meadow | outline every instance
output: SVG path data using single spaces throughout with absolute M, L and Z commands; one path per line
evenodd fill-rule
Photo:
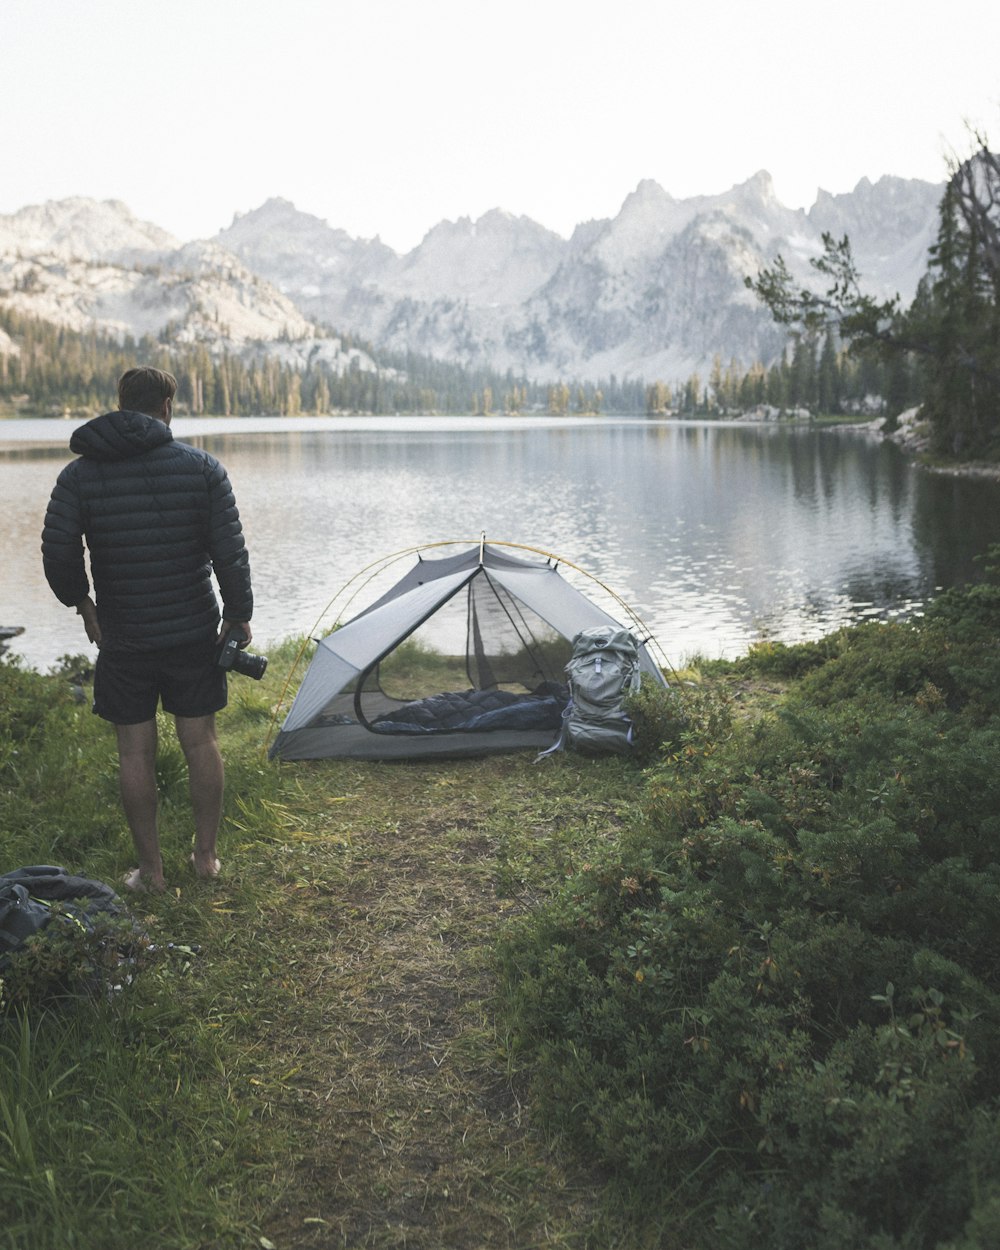
M 595 1171 L 560 1149 L 533 1118 L 500 1009 L 495 948 L 511 916 L 525 913 L 625 820 L 639 780 L 634 766 L 617 760 L 533 766 L 531 754 L 431 764 L 269 763 L 261 750 L 295 647 L 276 653 L 261 685 L 235 677 L 219 730 L 228 766 L 220 881 L 198 881 L 189 869 L 190 821 L 184 764 L 167 717 L 160 726 L 161 826 L 169 891 L 125 899 L 154 949 L 140 950 L 132 983 L 113 993 L 65 992 L 66 952 L 48 950 L 6 972 L 0 1036 L 0 1204 L 8 1247 L 109 1247 L 507 1246 L 613 1244 L 618 1235 L 598 1204 Z M 0 664 L 0 806 L 7 870 L 23 864 L 56 863 L 115 885 L 133 860 L 119 805 L 113 737 L 89 709 L 72 657 L 57 677 Z
M 998 898 L 1000 593 L 989 575 L 971 590 L 948 592 L 914 622 L 862 625 L 801 646 L 758 645 L 742 660 L 699 664 L 674 677 L 669 696 L 640 695 L 633 707 L 641 747 L 635 759 L 519 756 L 431 763 L 268 762 L 262 748 L 294 646 L 282 649 L 261 684 L 236 679 L 220 728 L 228 768 L 221 879 L 202 883 L 187 868 L 190 828 L 183 760 L 164 722 L 159 765 L 168 892 L 126 900 L 145 937 L 130 981 L 111 991 L 73 984 L 64 948 L 45 942 L 5 971 L 0 1036 L 0 1202 L 7 1245 L 22 1250 L 62 1247 L 572 1247 L 869 1250 L 979 1250 L 1000 1237 L 1000 979 Z M 71 658 L 52 676 L 0 663 L 0 808 L 7 868 L 48 861 L 115 884 L 133 861 L 119 805 L 112 737 L 89 709 Z

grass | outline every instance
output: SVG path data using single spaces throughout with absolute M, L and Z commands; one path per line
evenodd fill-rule
M 220 728 L 229 776 L 220 882 L 196 881 L 187 863 L 191 825 L 183 760 L 165 724 L 159 768 L 168 893 L 133 901 L 155 951 L 122 993 L 53 1003 L 28 994 L 15 967 L 0 990 L 13 1005 L 0 1020 L 0 1219 L 13 1250 L 65 1247 L 419 1247 L 789 1250 L 981 1250 L 1000 1243 L 996 860 L 1000 589 L 989 582 L 940 596 L 916 623 L 860 626 L 812 644 L 761 643 L 740 661 L 693 661 L 661 698 L 643 689 L 628 703 L 639 733 L 637 760 L 521 755 L 435 763 L 267 762 L 262 747 L 293 648 L 274 658 L 264 683 L 237 680 Z M 118 803 L 111 733 L 73 699 L 69 682 L 0 665 L 0 816 L 11 866 L 47 859 L 113 882 L 133 861 Z
M 111 997 L 13 1006 L 0 1021 L 0 1209 L 10 1250 L 235 1247 L 629 1247 L 628 1220 L 601 1200 L 601 1178 L 534 1123 L 513 1047 L 501 1021 L 493 953 L 506 927 L 609 840 L 629 818 L 640 780 L 633 766 L 618 760 L 588 762 L 564 755 L 535 766 L 532 754 L 410 765 L 326 761 L 290 764 L 267 763 L 260 750 L 293 649 L 274 656 L 263 684 L 233 678 L 231 704 L 219 722 L 228 775 L 220 881 L 208 885 L 189 875 L 190 818 L 182 758 L 165 721 L 160 749 L 161 822 L 168 893 L 129 901 L 158 953 L 132 986 Z M 0 669 L 5 696 L 0 722 L 0 815 L 7 836 L 4 868 L 49 861 L 115 883 L 132 862 L 129 838 L 118 806 L 113 738 L 57 677 L 44 679 L 4 664 Z

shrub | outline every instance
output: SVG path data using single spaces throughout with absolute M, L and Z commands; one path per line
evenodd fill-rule
M 501 956 L 513 1014 L 536 1073 L 535 1092 L 548 1120 L 606 1166 L 637 1213 L 685 1243 L 736 1250 L 841 1250 L 986 1246 L 1000 1223 L 1000 855 L 1000 739 L 997 616 L 991 591 L 949 595 L 922 623 L 861 626 L 804 649 L 756 648 L 743 669 L 799 679 L 774 713 L 751 724 L 725 724 L 693 713 L 646 768 L 641 821 L 511 937 Z
M 659 757 L 664 750 L 677 745 L 690 726 L 693 710 L 678 689 L 672 686 L 664 688 L 650 681 L 642 681 L 639 690 L 626 696 L 625 708 L 634 725 L 634 758 L 641 763 L 648 763 Z
M 53 709 L 70 706 L 72 699 L 69 689 L 47 680 L 32 670 L 21 668 L 16 657 L 6 656 L 0 660 L 0 741 L 7 745 L 24 742 L 34 735 L 42 732 L 49 714 Z
M 772 641 L 757 642 L 750 647 L 746 666 L 754 671 L 789 678 L 799 677 L 811 670 L 824 664 L 835 654 L 844 634 L 835 634 L 816 642 L 789 644 Z
M 84 924 L 79 918 L 78 909 L 53 903 L 50 908 L 50 918 L 45 927 L 27 939 L 21 948 L 9 954 L 3 962 L 0 1007 L 40 1006 L 59 999 L 112 992 L 131 982 L 135 974 L 152 959 L 149 940 L 128 916 L 93 911 Z

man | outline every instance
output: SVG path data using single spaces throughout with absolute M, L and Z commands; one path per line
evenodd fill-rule
M 236 625 L 251 639 L 252 595 L 249 564 L 236 503 L 225 469 L 212 455 L 174 440 L 170 427 L 176 383 L 172 375 L 147 366 L 124 372 L 118 383 L 119 410 L 97 417 L 73 432 L 69 449 L 80 456 L 61 471 L 47 510 L 41 546 L 45 576 L 58 599 L 81 615 L 89 639 L 99 647 L 94 684 L 94 712 L 116 726 L 121 796 L 139 864 L 125 875 L 127 888 L 162 891 L 165 885 L 158 834 L 156 773 L 157 705 L 174 716 L 178 738 L 187 763 L 195 829 L 192 864 L 199 877 L 214 877 L 220 869 L 215 846 L 222 810 L 224 770 L 216 736 L 215 713 L 227 704 L 226 673 L 216 663 L 216 639 Z M 92 599 L 84 561 L 84 539 L 89 553 L 94 595 Z M 213 570 L 222 596 L 222 622 L 212 581 Z

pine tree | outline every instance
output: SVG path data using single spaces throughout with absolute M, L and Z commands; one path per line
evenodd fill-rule
M 722 368 L 721 356 L 716 354 L 713 358 L 709 381 L 709 389 L 713 406 L 725 412 L 725 392 Z M 708 402 L 708 396 L 705 401 Z
M 842 411 L 838 355 L 833 331 L 831 327 L 827 332 L 820 355 L 817 377 L 817 403 L 819 413 L 827 415 L 838 414 Z
M 925 371 L 924 413 L 931 422 L 937 448 L 955 455 L 981 454 L 992 446 L 1000 428 L 1000 193 L 1000 158 L 984 148 L 954 170 L 942 199 L 938 236 L 931 253 L 929 280 L 912 308 L 910 332 L 922 335 L 931 347 L 931 361 Z
M 1000 155 L 991 151 L 984 137 L 976 135 L 972 156 L 953 164 L 939 210 L 939 228 L 928 271 L 909 310 L 901 311 L 898 299 L 880 302 L 863 293 L 847 236 L 838 241 L 824 234 L 824 254 L 811 263 L 831 283 L 823 295 L 804 288 L 796 290 L 782 258 L 747 282 L 780 323 L 795 328 L 802 337 L 835 327 L 854 352 L 878 365 L 857 381 L 867 387 L 876 382 L 892 413 L 918 400 L 930 424 L 935 450 L 953 456 L 994 456 L 1000 453 Z M 802 377 L 795 377 L 795 389 L 802 389 Z
M 662 414 L 668 411 L 671 401 L 671 392 L 669 386 L 659 380 L 649 385 L 646 392 L 646 412 L 651 415 Z

